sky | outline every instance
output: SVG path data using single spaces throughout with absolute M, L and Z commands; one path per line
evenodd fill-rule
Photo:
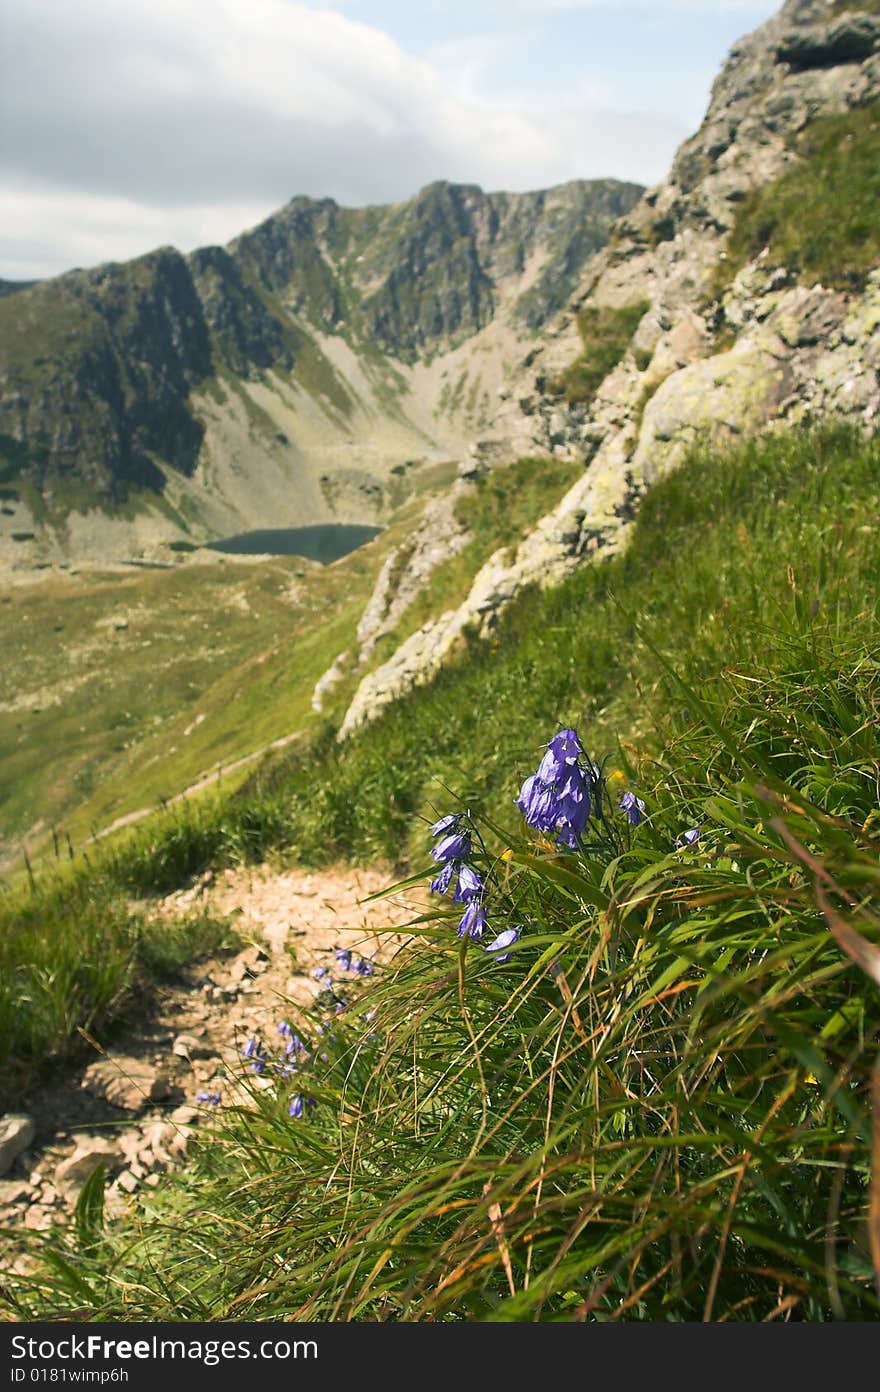
M 29 279 L 138 255 L 168 243 L 182 249 L 225 242 L 299 194 L 334 198 L 345 206 L 399 201 L 437 179 L 477 183 L 489 190 L 540 189 L 575 178 L 615 177 L 652 185 L 667 173 L 676 146 L 700 124 L 714 79 L 732 43 L 778 10 L 781 0 L 450 0 L 343 0 L 322 4 L 291 0 L 0 0 L 0 278 Z

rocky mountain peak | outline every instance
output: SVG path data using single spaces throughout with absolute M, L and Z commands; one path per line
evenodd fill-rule
M 715 83 L 700 129 L 680 147 L 667 178 L 650 190 L 617 222 L 607 245 L 586 263 L 575 295 L 546 322 L 482 440 L 473 446 L 477 461 L 549 453 L 583 460 L 584 475 L 514 551 L 495 554 L 477 575 L 463 605 L 414 634 L 384 666 L 365 675 L 342 727 L 345 736 L 408 688 L 432 675 L 468 628 L 491 629 L 495 616 L 526 583 L 550 584 L 598 554 L 621 548 L 645 490 L 698 444 L 722 445 L 751 433 L 832 418 L 873 429 L 880 410 L 880 3 L 788 0 L 778 14 L 734 46 Z
M 101 527 L 112 531 L 121 507 L 144 516 L 126 535 L 187 542 L 285 521 L 374 521 L 381 517 L 391 473 L 414 459 L 450 459 L 464 452 L 467 440 L 487 419 L 515 352 L 569 298 L 590 256 L 604 244 L 616 216 L 633 206 L 642 189 L 605 179 L 529 194 L 488 194 L 476 186 L 435 181 L 406 203 L 345 209 L 331 199 L 297 198 L 225 247 L 205 247 L 185 256 L 166 246 L 126 264 L 111 264 L 0 293 L 0 556 L 25 562 L 78 553 L 77 530 L 90 550 Z M 79 519 L 99 508 L 107 522 Z

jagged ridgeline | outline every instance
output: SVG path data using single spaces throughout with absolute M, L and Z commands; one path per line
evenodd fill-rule
M 228 246 L 199 249 L 187 257 L 166 247 L 131 262 L 78 270 L 37 285 L 0 284 L 0 554 L 23 560 L 100 555 L 107 537 L 141 554 L 152 545 L 187 536 L 196 541 L 248 526 L 382 519 L 389 471 L 410 459 L 458 459 L 495 412 L 498 394 L 548 317 L 565 305 L 587 260 L 607 241 L 611 225 L 642 193 L 637 185 L 607 180 L 574 182 L 542 193 L 488 195 L 478 188 L 437 182 L 401 205 L 353 209 L 300 197 Z

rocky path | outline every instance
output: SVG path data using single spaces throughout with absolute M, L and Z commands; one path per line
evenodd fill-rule
M 0 1118 L 0 1230 L 0 1267 L 19 1263 L 14 1229 L 46 1230 L 68 1218 L 85 1181 L 102 1162 L 107 1171 L 106 1208 L 111 1215 L 121 1213 L 140 1191 L 159 1188 L 165 1175 L 185 1165 L 187 1149 L 197 1131 L 212 1123 L 218 1112 L 204 1097 L 221 1095 L 221 1104 L 240 1100 L 241 1047 L 254 1034 L 275 1041 L 280 1020 L 313 1002 L 321 987 L 313 973 L 322 966 L 337 970 L 334 948 L 344 947 L 369 960 L 387 961 L 405 938 L 397 931 L 410 923 L 420 907 L 412 896 L 397 895 L 368 904 L 362 901 L 386 887 L 390 877 L 376 870 L 274 871 L 265 865 L 254 869 L 230 870 L 162 900 L 154 911 L 173 918 L 202 910 L 230 918 L 245 945 L 234 956 L 202 962 L 188 970 L 180 983 L 160 989 L 148 1013 L 110 1046 L 93 1039 L 93 1060 L 23 1103 L 21 1113 Z

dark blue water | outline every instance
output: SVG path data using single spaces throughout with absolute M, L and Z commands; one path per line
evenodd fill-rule
M 272 555 L 301 556 L 327 565 L 356 549 L 379 533 L 380 528 L 361 524 L 317 524 L 308 527 L 258 530 L 233 536 L 210 544 L 208 548 L 220 552 L 243 555 L 267 554 Z

